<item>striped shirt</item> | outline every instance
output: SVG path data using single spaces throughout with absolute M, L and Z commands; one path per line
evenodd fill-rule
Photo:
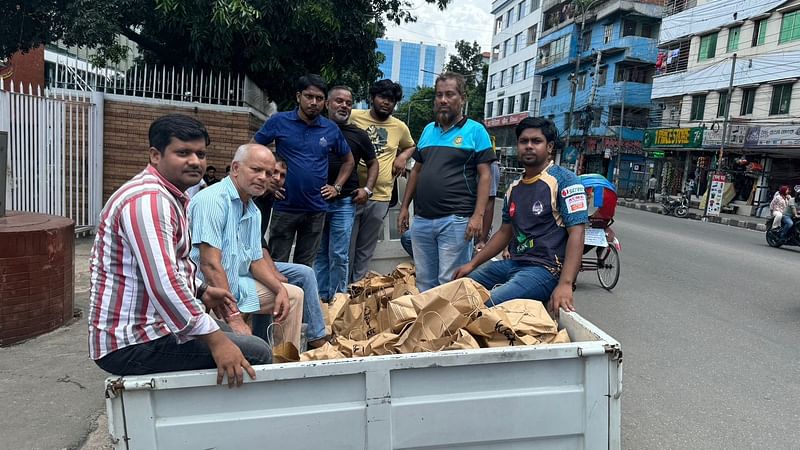
M 190 202 L 188 212 L 191 229 L 192 242 L 191 258 L 194 263 L 199 265 L 200 259 L 199 245 L 205 243 L 222 252 L 222 265 L 228 281 L 230 291 L 236 299 L 239 310 L 246 313 L 254 312 L 260 310 L 260 303 L 256 291 L 255 281 L 250 270 L 252 262 L 263 258 L 261 243 L 261 214 L 254 201 L 243 203 L 230 176 L 217 183 L 200 191 Z M 204 280 L 204 275 L 200 272 L 197 277 Z
M 99 224 L 90 259 L 91 283 L 89 321 L 89 345 L 90 357 L 95 360 L 127 346 L 144 343 L 172 334 L 180 344 L 196 336 L 208 334 L 219 329 L 215 321 L 205 312 L 202 304 L 195 296 L 195 265 L 188 259 L 191 247 L 185 209 L 188 200 L 180 190 L 162 177 L 154 167 L 148 166 L 145 170 L 126 183 L 112 195 L 101 212 Z

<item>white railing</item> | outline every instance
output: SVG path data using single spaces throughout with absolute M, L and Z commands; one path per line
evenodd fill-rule
M 74 93 L 57 95 L 37 87 L 11 84 L 5 85 L 0 79 L 0 131 L 7 131 L 9 135 L 6 202 L 8 210 L 24 211 L 68 217 L 75 221 L 76 231 L 94 229 L 102 203 L 102 105 L 91 93 Z

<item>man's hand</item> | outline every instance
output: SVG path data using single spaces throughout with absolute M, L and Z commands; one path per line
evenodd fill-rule
M 283 200 L 286 198 L 285 195 L 286 190 L 283 186 L 281 188 L 273 192 L 273 198 L 276 200 Z
M 504 260 L 508 260 L 511 259 L 511 255 L 509 250 L 506 246 L 503 250 L 501 255 Z
M 277 323 L 281 323 L 288 315 L 290 307 L 288 293 L 285 287 L 281 286 L 281 290 L 276 293 L 274 309 L 273 310 L 273 317 Z
M 465 232 L 465 240 L 468 240 L 481 236 L 482 230 L 482 223 L 483 219 L 482 215 L 478 214 L 473 214 L 470 219 Z
M 339 193 L 335 188 L 335 187 L 327 184 L 321 188 L 321 192 L 323 199 L 328 200 L 330 200 L 336 197 Z
M 468 263 L 463 265 L 456 269 L 453 276 L 453 280 L 459 279 L 465 277 L 474 270 L 474 268 L 471 263 Z
M 242 386 L 243 382 L 243 374 L 245 370 L 253 381 L 256 377 L 255 371 L 244 357 L 240 349 L 229 339 L 222 332 L 218 331 L 207 336 L 206 342 L 209 346 L 218 371 L 217 376 L 217 384 L 221 384 L 227 374 L 229 388 Z
M 559 308 L 563 308 L 566 312 L 574 312 L 575 310 L 573 303 L 573 292 L 571 283 L 565 283 L 559 282 L 551 295 L 548 305 L 548 310 L 555 319 L 558 319 L 559 313 Z
M 358 189 L 354 191 L 354 193 L 353 202 L 357 204 L 365 204 L 369 198 L 368 194 L 366 192 L 363 188 L 358 188 Z
M 228 290 L 212 286 L 208 286 L 201 299 L 205 306 L 208 308 L 216 311 L 218 308 L 231 302 L 235 305 L 236 304 L 236 300 Z
M 409 229 L 409 213 L 407 208 L 401 207 L 399 212 L 397 222 L 400 235 Z
M 407 158 L 399 154 L 395 159 L 393 163 L 392 170 L 392 176 L 396 176 L 404 174 L 405 170 L 406 170 Z

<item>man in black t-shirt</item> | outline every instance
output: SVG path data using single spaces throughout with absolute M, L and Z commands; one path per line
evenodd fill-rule
M 378 165 L 373 144 L 368 134 L 363 130 L 349 123 L 353 100 L 351 89 L 343 86 L 337 86 L 330 89 L 327 102 L 328 117 L 338 125 L 350 148 L 356 165 L 363 159 L 367 167 L 367 181 L 365 187 L 360 188 L 357 171 L 353 171 L 345 181 L 337 179 L 342 162 L 341 158 L 334 154 L 329 154 L 329 164 L 328 184 L 321 189 L 323 197 L 329 204 L 319 250 L 314 265 L 320 296 L 323 301 L 328 301 L 337 293 L 346 293 L 348 278 L 349 256 L 349 248 L 357 204 L 364 204 L 372 194 L 378 173 Z

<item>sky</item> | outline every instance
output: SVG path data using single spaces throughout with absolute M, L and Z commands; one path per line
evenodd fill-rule
M 414 5 L 412 11 L 417 17 L 417 22 L 399 25 L 387 24 L 386 37 L 390 39 L 401 39 L 412 42 L 422 42 L 428 44 L 440 44 L 447 47 L 447 55 L 455 54 L 455 42 L 459 40 L 476 41 L 481 45 L 482 51 L 489 51 L 491 47 L 491 34 L 493 23 L 493 17 L 490 12 L 491 0 L 452 0 L 448 7 L 445 11 L 441 11 L 433 4 L 429 4 L 422 0 L 411 0 Z

